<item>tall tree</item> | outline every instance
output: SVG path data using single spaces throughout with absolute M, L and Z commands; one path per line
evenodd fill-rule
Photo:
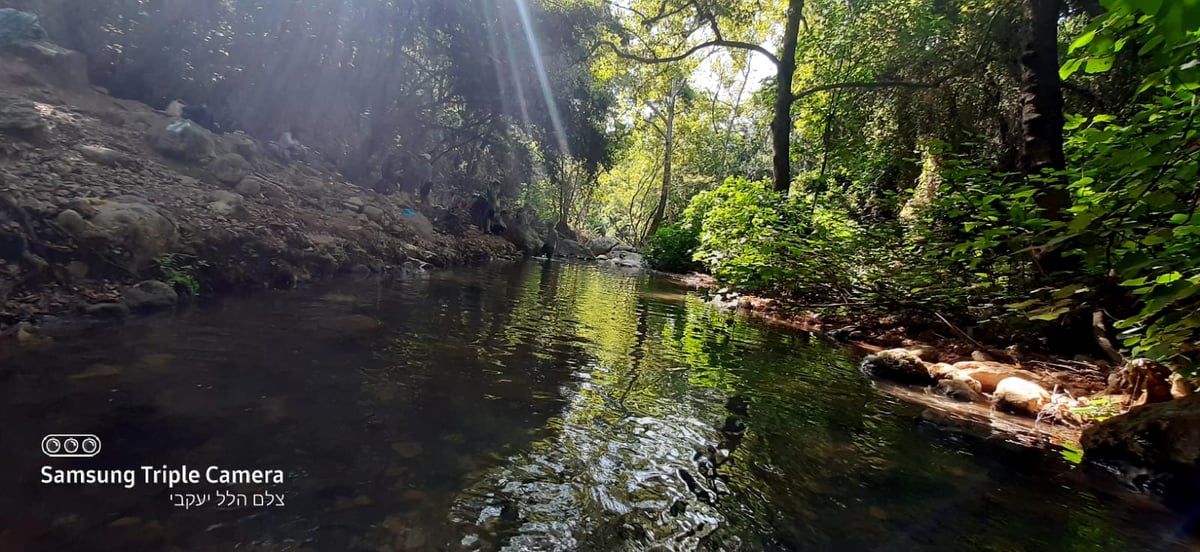
M 1022 79 L 1021 96 L 1024 143 L 1022 165 L 1027 174 L 1037 174 L 1047 170 L 1061 170 L 1065 168 L 1065 156 L 1063 146 L 1064 107 L 1058 60 L 1058 21 L 1061 0 L 1025 0 L 1026 39 L 1022 58 Z M 1055 188 L 1039 194 L 1038 203 L 1046 212 L 1048 218 L 1059 219 L 1063 210 L 1070 202 L 1065 191 Z

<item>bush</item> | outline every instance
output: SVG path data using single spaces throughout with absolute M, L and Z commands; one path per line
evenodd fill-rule
M 702 265 L 694 260 L 694 256 L 699 246 L 699 227 L 686 223 L 677 223 L 660 228 L 648 243 L 647 259 L 652 267 L 658 270 L 676 273 L 685 273 L 697 271 L 703 269 Z

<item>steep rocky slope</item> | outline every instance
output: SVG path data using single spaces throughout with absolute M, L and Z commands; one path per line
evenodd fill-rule
M 381 196 L 349 183 L 310 154 L 308 162 L 284 162 L 263 152 L 271 146 L 241 133 L 217 135 L 139 103 L 116 99 L 88 85 L 78 55 L 47 43 L 25 43 L 0 47 L 0 329 L 12 335 L 35 336 L 39 325 L 60 316 L 122 317 L 130 310 L 171 304 L 171 290 L 183 296 L 257 287 L 290 287 L 302 281 L 343 272 L 410 270 L 517 254 L 511 243 L 462 224 L 462 235 L 450 236 L 437 231 L 427 217 L 405 195 Z

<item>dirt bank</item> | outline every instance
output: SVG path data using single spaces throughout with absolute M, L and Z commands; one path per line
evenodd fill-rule
M 193 295 L 269 287 L 280 288 L 342 272 L 363 273 L 421 269 L 517 254 L 513 244 L 465 225 L 457 236 L 441 233 L 430 219 L 446 211 L 423 210 L 404 195 L 381 196 L 349 183 L 310 151 L 304 161 L 273 159 L 268 143 L 240 133 L 217 135 L 139 103 L 117 99 L 89 85 L 75 54 L 41 42 L 0 48 L 0 334 L 33 340 L 44 321 L 65 316 L 120 318 L 133 311 L 168 307 Z

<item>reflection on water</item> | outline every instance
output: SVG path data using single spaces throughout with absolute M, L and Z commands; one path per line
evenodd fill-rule
M 807 335 L 782 332 L 718 312 L 653 277 L 560 263 L 529 263 L 444 272 L 401 282 L 342 281 L 304 292 L 254 295 L 180 315 L 100 330 L 6 360 L 0 368 L 0 491 L 0 550 L 807 550 L 811 549 L 1088 550 L 1170 549 L 1186 546 L 1184 519 L 1102 485 L 1055 454 L 977 442 L 918 423 L 920 409 L 874 392 L 845 354 Z M 59 468 L 122 468 L 183 465 L 285 470 L 284 508 L 176 508 L 164 486 L 50 486 L 39 481 L 43 464 Z M 97 433 L 105 444 L 98 458 L 46 460 L 37 447 L 45 433 Z M 264 486 L 241 485 L 232 491 L 255 493 Z M 215 491 L 204 483 L 182 491 Z

